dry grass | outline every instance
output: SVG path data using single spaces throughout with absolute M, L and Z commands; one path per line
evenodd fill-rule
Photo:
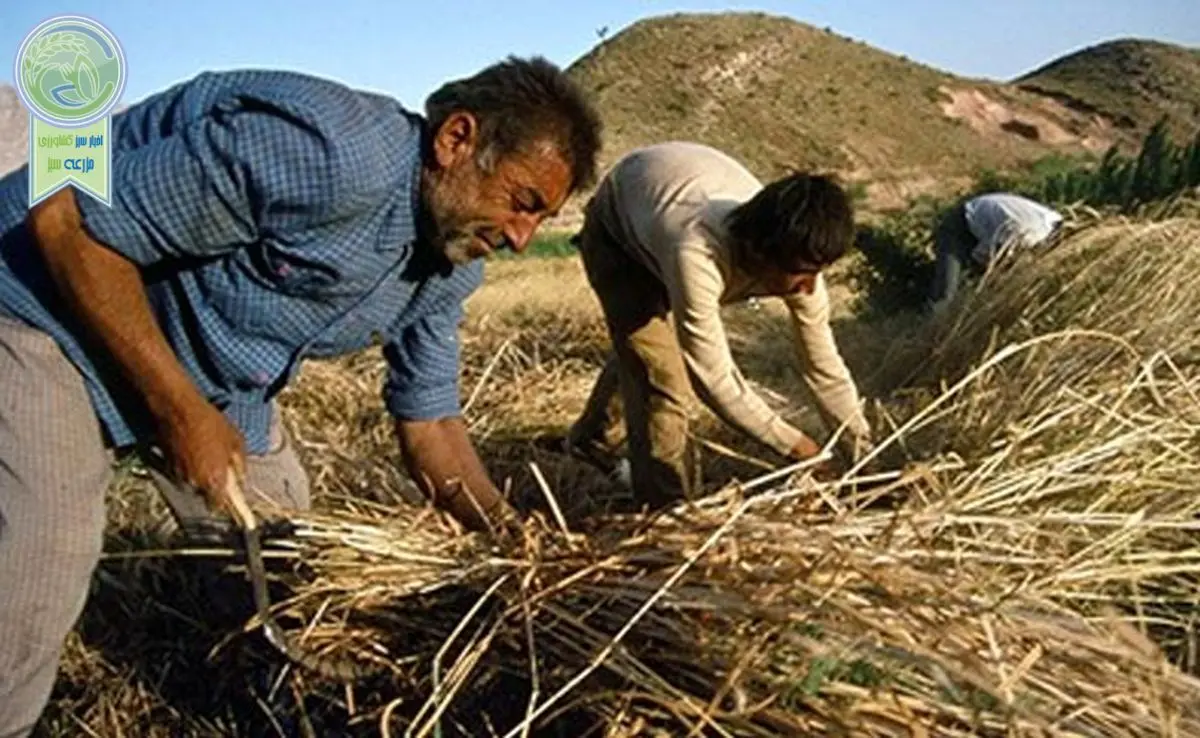
M 599 718 L 612 726 L 593 735 L 1200 735 L 1200 682 L 1194 679 L 1197 554 L 1200 381 L 1195 370 L 1200 300 L 1184 279 L 1200 259 L 1200 228 L 1194 219 L 1129 225 L 1109 220 L 1085 230 L 1037 263 L 1014 259 L 965 305 L 964 317 L 900 331 L 894 326 L 859 328 L 848 361 L 890 392 L 872 410 L 888 439 L 876 461 L 836 481 L 818 484 L 799 469 L 755 479 L 755 464 L 708 454 L 711 476 L 749 480 L 713 488 L 706 499 L 657 518 L 603 511 L 617 493 L 591 470 L 532 450 L 528 435 L 567 424 L 580 407 L 605 348 L 598 313 L 573 261 L 500 264 L 470 308 L 463 388 L 481 448 L 498 478 L 510 480 L 521 504 L 537 508 L 524 540 L 508 547 L 461 535 L 444 520 L 406 502 L 386 419 L 376 404 L 380 365 L 373 355 L 307 367 L 284 404 L 321 497 L 294 539 L 271 544 L 284 622 L 313 650 L 351 653 L 387 669 L 384 677 L 349 688 L 290 671 L 285 681 L 317 735 L 521 735 L 528 716 L 538 735 L 582 735 Z M 234 579 L 227 614 L 190 575 L 200 563 L 143 555 L 163 534 L 161 509 L 146 510 L 144 489 L 117 489 L 110 548 L 136 551 L 105 563 L 92 604 L 71 643 L 45 735 L 276 735 L 254 676 L 263 650 L 224 639 L 249 616 L 248 588 Z M 736 309 L 739 360 L 784 395 L 793 391 L 776 343 L 764 340 L 777 315 Z M 742 453 L 757 453 L 705 418 L 698 432 Z
M 1189 285 L 1200 264 L 1193 199 L 1176 204 L 1177 217 L 1148 211 L 1154 221 L 1113 216 L 1097 218 L 1078 211 L 1070 228 L 1077 230 L 1061 246 L 1041 255 L 1020 254 L 1020 263 L 985 276 L 967 309 L 950 311 L 942 320 L 923 321 L 891 342 L 881 363 L 896 373 L 877 380 L 881 389 L 935 387 L 940 380 L 960 374 L 1000 342 L 1020 340 L 1055 330 L 1078 328 L 1112 333 L 1144 352 L 1168 351 L 1182 361 L 1194 362 L 1200 350 L 1200 304 Z

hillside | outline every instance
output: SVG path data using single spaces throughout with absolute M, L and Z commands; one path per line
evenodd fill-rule
M 873 202 L 881 203 L 954 188 L 985 167 L 1003 168 L 1055 153 L 1074 154 L 1102 151 L 1115 142 L 1130 143 L 1132 137 L 1091 112 L 1074 110 L 1054 99 L 999 82 L 961 78 L 790 19 L 760 13 L 669 14 L 636 22 L 599 45 L 570 67 L 570 73 L 596 96 L 607 124 L 606 163 L 633 146 L 670 138 L 696 139 L 733 152 L 761 177 L 773 177 L 792 167 L 832 168 L 866 188 Z
M 1015 80 L 1015 84 L 1025 90 L 1051 96 L 1078 111 L 1103 115 L 1122 129 L 1144 134 L 1156 120 L 1165 115 L 1172 133 L 1181 138 L 1191 138 L 1200 127 L 1200 50 L 1150 40 L 1122 39 L 1090 46 L 1059 58 Z

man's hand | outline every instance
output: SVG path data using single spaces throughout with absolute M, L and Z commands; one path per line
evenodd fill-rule
M 243 479 L 245 474 L 245 449 L 242 434 L 216 407 L 200 398 L 180 408 L 174 416 L 161 418 L 158 425 L 160 445 L 177 481 L 194 486 L 206 497 L 210 508 L 232 514 L 231 503 L 226 497 L 227 476 L 232 471 Z
M 803 435 L 801 439 L 793 448 L 789 455 L 793 460 L 801 461 L 815 457 L 821 453 L 822 447 L 807 435 Z
M 798 462 L 818 457 L 822 452 L 823 448 L 810 437 L 805 434 L 791 451 L 790 457 Z M 814 477 L 822 481 L 827 481 L 837 476 L 837 466 L 832 458 L 819 464 L 812 469 Z
M 461 417 L 429 421 L 397 421 L 396 430 L 405 463 L 411 476 L 425 495 L 439 508 L 447 512 L 468 529 L 474 531 L 492 530 L 502 535 L 513 532 L 520 526 L 520 517 L 494 485 L 474 450 Z

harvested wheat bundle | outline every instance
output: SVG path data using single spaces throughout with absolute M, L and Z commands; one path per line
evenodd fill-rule
M 392 734 L 518 735 L 563 724 L 563 735 L 583 735 L 588 718 L 610 725 L 609 735 L 799 735 L 1200 735 L 1200 684 L 1169 659 L 1194 667 L 1200 497 L 1194 482 L 1200 457 L 1200 392 L 1195 366 L 1197 297 L 1177 286 L 1200 258 L 1195 222 L 1172 220 L 1150 226 L 1103 224 L 1086 228 L 1049 253 L 1003 263 L 955 319 L 937 325 L 925 347 L 938 347 L 913 384 L 925 393 L 902 393 L 882 404 L 884 427 L 893 430 L 868 463 L 905 455 L 928 462 L 888 473 L 862 465 L 834 483 L 778 474 L 726 489 L 661 516 L 603 515 L 572 528 L 554 514 L 530 520 L 524 540 L 500 546 L 485 538 L 461 535 L 436 516 L 384 504 L 351 501 L 299 519 L 295 538 L 273 543 L 273 554 L 296 565 L 286 579 L 294 594 L 277 609 L 305 650 L 378 666 L 382 677 L 348 690 L 348 708 Z M 488 366 L 512 360 L 503 344 Z
M 1177 361 L 1189 364 L 1200 360 L 1200 294 L 1190 286 L 1193 275 L 1200 269 L 1200 220 L 1193 217 L 1169 217 L 1155 222 L 1109 217 L 1101 221 L 1079 220 L 1068 223 L 1068 236 L 1052 248 L 1022 251 L 999 260 L 977 285 L 965 291 L 945 315 L 920 324 L 915 331 L 894 340 L 878 363 L 895 367 L 881 382 L 888 389 L 935 385 L 963 375 L 992 348 L 1049 332 L 1072 329 L 1103 331 L 1125 339 L 1142 352 L 1170 351 Z
M 608 515 L 568 532 L 560 521 L 531 520 L 525 540 L 500 548 L 481 538 L 455 536 L 401 510 L 364 506 L 301 518 L 295 539 L 275 544 L 278 555 L 294 557 L 302 575 L 281 612 L 309 652 L 351 654 L 388 674 L 369 688 L 378 721 L 390 732 L 426 736 L 453 726 L 519 679 L 527 701 L 494 718 L 497 734 L 515 736 L 527 725 L 544 729 L 564 710 L 671 735 L 785 735 L 843 733 L 865 735 L 1188 735 L 1200 730 L 1200 683 L 1173 666 L 1146 633 L 1175 646 L 1188 642 L 1200 568 L 1195 546 L 1200 498 L 1194 492 L 1200 430 L 1196 383 L 1162 357 L 1146 361 L 1113 336 L 1065 332 L 1002 350 L 933 402 L 902 418 L 890 442 L 928 443 L 963 430 L 964 417 L 990 430 L 958 454 L 908 472 L 874 474 L 891 484 L 861 492 L 872 476 L 859 470 L 836 482 L 773 478 L 734 487 L 660 517 Z M 1064 353 L 1082 358 L 1071 381 L 1042 381 Z M 872 508 L 868 497 L 903 495 L 895 509 Z

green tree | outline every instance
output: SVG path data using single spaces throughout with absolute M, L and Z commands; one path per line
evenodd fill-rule
M 1147 135 L 1137 158 L 1133 184 L 1133 202 L 1145 202 L 1158 198 L 1170 190 L 1171 162 L 1173 146 L 1170 141 L 1166 126 L 1165 115 L 1152 128 Z
M 1200 130 L 1186 149 L 1182 158 L 1181 177 L 1183 187 L 1195 187 L 1200 186 Z
M 1128 165 L 1128 160 L 1120 154 L 1119 148 L 1114 143 L 1105 154 L 1098 168 L 1095 172 L 1089 197 L 1089 201 L 1098 204 L 1110 204 L 1120 202 L 1124 185 L 1125 171 Z

